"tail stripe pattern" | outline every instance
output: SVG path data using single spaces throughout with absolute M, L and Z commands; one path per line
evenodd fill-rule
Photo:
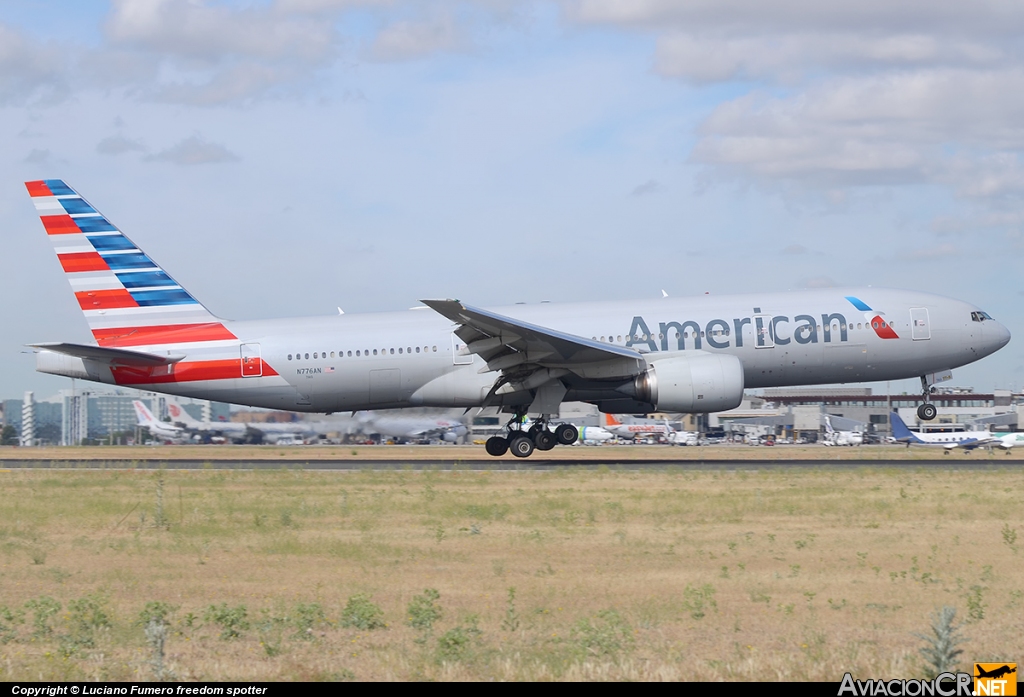
M 161 343 L 185 343 L 236 339 L 222 323 L 92 206 L 60 179 L 27 182 L 26 186 L 96 340 L 102 346 L 138 346 Z

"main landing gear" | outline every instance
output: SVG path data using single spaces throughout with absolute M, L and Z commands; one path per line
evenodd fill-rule
M 535 450 L 548 451 L 558 445 L 570 445 L 578 440 L 579 434 L 577 428 L 571 424 L 564 423 L 551 425 L 546 417 L 542 417 L 527 430 L 522 429 L 522 422 L 525 414 L 518 413 L 507 423 L 508 437 L 493 436 L 486 441 L 485 450 L 489 455 L 497 457 L 511 451 L 512 455 L 521 458 L 529 457 Z
M 936 389 L 932 386 L 929 386 L 926 378 L 922 375 L 921 380 L 924 403 L 917 408 L 917 415 L 920 420 L 925 421 L 930 421 L 936 418 L 937 414 L 937 409 L 934 405 L 930 403 L 930 394 Z

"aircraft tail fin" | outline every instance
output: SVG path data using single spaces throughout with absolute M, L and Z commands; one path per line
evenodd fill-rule
M 618 420 L 614 415 L 610 414 L 605 414 L 605 424 L 609 426 L 614 426 L 621 425 L 621 421 Z
M 825 427 L 827 434 L 832 434 L 835 432 L 833 427 L 831 423 L 830 415 L 825 414 L 824 419 Z
M 917 435 L 911 432 L 897 412 L 891 412 L 890 417 L 891 427 L 893 436 L 897 441 L 904 442 L 921 442 Z
M 116 227 L 62 180 L 49 179 L 26 182 L 26 187 L 98 345 L 111 347 L 156 346 L 237 339 L 222 323 Z
M 148 426 L 156 422 L 157 420 L 143 402 L 135 399 L 132 403 L 136 413 L 139 426 Z
M 181 405 L 173 401 L 167 401 L 167 407 L 168 415 L 170 416 L 172 423 L 183 423 L 187 425 L 196 425 L 202 423 L 190 415 Z

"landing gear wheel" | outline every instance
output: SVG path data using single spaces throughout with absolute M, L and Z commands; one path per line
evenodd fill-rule
M 923 403 L 917 409 L 917 415 L 919 419 L 926 421 L 932 421 L 937 415 L 937 409 L 932 403 Z
M 544 451 L 552 450 L 558 442 L 555 434 L 545 429 L 543 429 L 538 431 L 534 437 L 534 443 L 537 450 Z
M 485 449 L 488 454 L 492 456 L 499 457 L 505 454 L 509 448 L 509 441 L 505 438 L 498 436 L 493 436 L 488 438 L 485 444 Z
M 537 434 L 544 430 L 544 427 L 540 424 L 533 424 L 526 432 L 526 434 L 529 438 L 534 439 L 536 438 Z
M 513 455 L 520 458 L 525 458 L 530 456 L 533 452 L 535 447 L 533 441 L 529 438 L 525 436 L 518 436 L 513 439 L 509 445 L 509 448 Z
M 558 443 L 562 445 L 570 445 L 576 442 L 580 436 L 578 430 L 573 424 L 559 424 L 554 431 Z

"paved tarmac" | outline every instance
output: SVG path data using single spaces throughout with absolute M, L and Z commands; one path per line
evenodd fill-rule
M 565 469 L 595 470 L 604 467 L 622 471 L 662 470 L 744 470 L 796 468 L 867 469 L 891 468 L 910 469 L 924 468 L 963 469 L 1018 469 L 1024 466 L 1024 461 L 1017 459 L 982 459 L 972 460 L 948 456 L 942 459 L 916 460 L 895 460 L 775 459 L 765 460 L 743 459 L 674 460 L 657 458 L 624 460 L 615 458 L 574 461 L 565 459 L 547 460 L 537 458 L 515 459 L 510 457 L 479 459 L 460 459 L 442 458 L 413 460 L 405 459 L 331 459 L 277 461 L 271 460 L 231 459 L 118 460 L 8 459 L 0 462 L 0 472 L 25 469 L 82 470 L 280 470 L 335 471 L 365 470 L 510 471 L 539 471 Z

